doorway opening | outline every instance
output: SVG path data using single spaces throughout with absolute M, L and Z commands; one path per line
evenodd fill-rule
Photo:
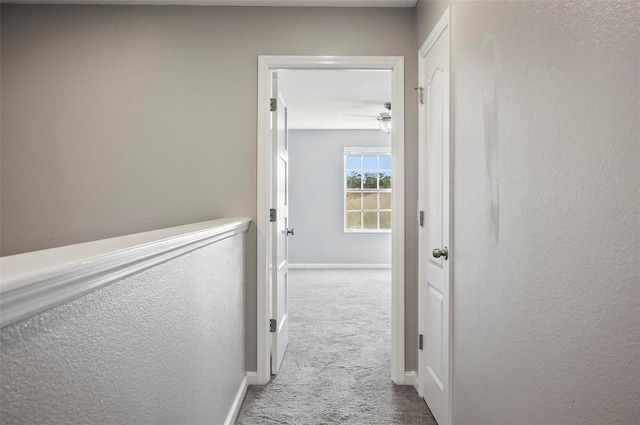
M 395 180 L 392 165 L 391 138 L 391 72 L 387 70 L 282 70 L 277 72 L 277 88 L 287 109 L 288 151 L 288 209 L 290 226 L 295 229 L 295 237 L 287 238 L 289 268 L 333 269 L 391 268 L 391 250 L 392 184 Z
M 258 155 L 257 168 L 258 194 L 257 235 L 258 239 L 257 260 L 257 369 L 254 384 L 266 384 L 271 378 L 271 349 L 283 351 L 283 347 L 271 347 L 270 340 L 279 341 L 271 337 L 273 331 L 283 331 L 283 338 L 287 333 L 271 315 L 275 304 L 276 316 L 279 308 L 277 304 L 279 297 L 272 297 L 270 290 L 274 285 L 279 287 L 277 270 L 288 264 L 286 251 L 278 251 L 278 235 L 294 233 L 288 226 L 288 203 L 278 201 L 278 168 L 283 169 L 274 158 L 274 154 L 284 158 L 278 141 L 272 135 L 273 125 L 280 121 L 272 120 L 273 98 L 272 89 L 274 72 L 289 70 L 386 70 L 391 72 L 391 103 L 393 110 L 391 117 L 391 158 L 393 174 L 393 188 L 390 198 L 390 217 L 389 224 L 392 229 L 391 272 L 392 280 L 391 301 L 391 378 L 397 384 L 405 384 L 404 359 L 404 137 L 404 61 L 402 57 L 317 57 L 295 56 L 260 56 L 258 60 Z M 356 209 L 345 211 L 345 228 L 360 226 L 360 231 L 367 227 L 372 231 L 374 214 L 377 232 L 386 226 L 387 211 L 378 204 L 376 211 L 362 208 L 356 212 L 360 215 L 360 221 L 355 220 Z M 279 205 L 284 215 L 271 212 L 275 204 Z M 376 156 L 378 176 L 380 169 L 380 157 Z M 360 203 L 365 191 L 361 186 Z M 285 112 L 280 120 L 288 120 Z M 282 351 L 274 354 L 281 359 Z M 273 217 L 278 230 L 274 230 Z M 276 256 L 285 255 L 284 260 Z M 377 188 L 382 184 L 377 180 Z M 376 196 L 379 203 L 380 192 Z M 270 259 L 270 253 L 276 257 Z

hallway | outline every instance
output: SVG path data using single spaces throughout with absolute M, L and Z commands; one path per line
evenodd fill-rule
M 391 270 L 290 270 L 289 282 L 290 324 L 289 344 L 280 373 L 267 385 L 250 387 L 236 423 L 240 425 L 275 424 L 436 424 L 425 403 L 411 386 L 394 386 L 390 376 L 390 362 Z

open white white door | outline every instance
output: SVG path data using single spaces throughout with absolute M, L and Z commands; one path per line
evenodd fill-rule
M 270 329 L 272 333 L 271 358 L 271 374 L 278 374 L 288 343 L 288 248 L 287 237 L 294 234 L 294 230 L 288 228 L 288 141 L 287 106 L 278 90 L 277 73 L 274 73 L 271 104 L 272 114 L 273 166 L 272 164 L 273 184 L 272 216 L 271 281 L 271 310 Z
M 419 128 L 420 132 L 419 145 L 420 154 L 419 199 L 421 222 L 419 241 L 419 330 L 421 341 L 419 355 L 419 389 L 439 425 L 449 425 L 451 421 L 451 387 L 450 339 L 451 335 L 450 310 L 450 206 L 450 148 L 449 131 L 450 77 L 449 10 L 447 10 L 420 50 L 419 73 L 422 102 L 420 109 Z

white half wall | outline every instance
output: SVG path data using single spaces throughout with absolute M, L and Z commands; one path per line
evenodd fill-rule
M 345 233 L 343 223 L 344 194 L 343 183 L 343 147 L 391 147 L 390 135 L 378 130 L 291 130 L 289 136 L 290 187 L 289 191 L 290 201 L 290 226 L 296 229 L 295 237 L 289 237 L 289 260 L 292 265 L 301 264 L 308 266 L 314 264 L 328 264 L 387 265 L 391 264 L 391 233 Z
M 70 301 L 3 327 L 0 334 L 0 414 L 3 424 L 226 424 L 231 425 L 246 389 L 244 319 L 246 233 L 242 232 L 203 246 L 185 237 L 172 235 L 157 245 L 160 249 L 175 245 L 176 250 L 188 245 L 191 251 L 114 282 Z M 99 264 L 88 273 L 59 273 L 49 280 L 49 286 L 72 275 L 102 282 L 103 275 L 98 272 L 107 266 L 118 272 L 122 258 L 133 252 L 137 261 L 150 243 L 146 240 L 144 245 L 107 251 L 98 259 L 89 256 L 73 263 L 74 270 L 84 270 L 86 265 Z M 64 258 L 70 251 L 88 254 L 103 247 L 123 246 L 115 239 L 80 245 L 25 254 L 2 259 L 29 271 L 28 264 L 46 264 L 52 258 Z M 66 270 L 68 263 L 62 262 L 57 266 L 46 266 L 39 275 L 49 276 L 57 270 Z M 40 280 L 29 284 L 37 289 L 42 287 Z M 22 280 L 31 282 L 33 274 L 27 273 Z M 11 285 L 3 273 L 2 286 Z M 35 292 L 34 303 L 39 299 Z

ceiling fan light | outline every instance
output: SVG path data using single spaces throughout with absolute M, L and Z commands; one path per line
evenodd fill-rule
M 381 113 L 379 118 L 378 118 L 380 130 L 388 134 L 390 134 L 391 130 L 392 122 L 390 114 L 386 113 Z
M 384 112 L 380 113 L 380 115 L 378 119 L 380 128 L 384 133 L 390 134 L 391 130 L 392 123 L 390 111 L 391 111 L 391 103 L 387 101 L 384 105 L 384 107 L 390 112 Z

